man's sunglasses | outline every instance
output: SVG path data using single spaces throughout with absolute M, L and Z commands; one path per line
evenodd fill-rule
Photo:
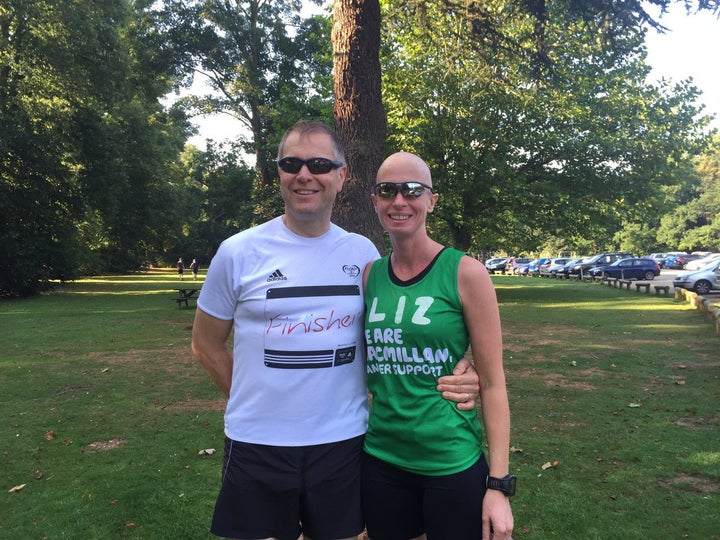
M 344 165 L 343 163 L 325 158 L 316 157 L 305 160 L 295 157 L 286 157 L 276 161 L 278 165 L 283 172 L 294 174 L 299 172 L 304 164 L 306 166 L 311 174 L 325 174 Z
M 425 189 L 429 189 L 432 193 L 432 188 L 424 183 L 410 181 L 412 182 L 393 183 L 391 182 L 382 182 L 377 184 L 373 187 L 373 191 L 378 197 L 386 199 L 394 199 L 397 195 L 399 191 L 402 194 L 403 198 L 418 198 L 424 193 Z

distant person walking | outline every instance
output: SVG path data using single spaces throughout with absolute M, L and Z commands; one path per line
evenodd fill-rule
M 184 263 L 182 257 L 180 257 L 177 262 L 177 269 L 178 275 L 180 280 L 183 280 L 184 268 Z
M 191 262 L 190 266 L 193 276 L 193 281 L 197 281 L 197 277 L 199 269 L 199 264 L 195 258 Z

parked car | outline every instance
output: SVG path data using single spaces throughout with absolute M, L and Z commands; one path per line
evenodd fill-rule
M 686 264 L 691 261 L 696 260 L 701 258 L 701 256 L 696 254 L 688 254 L 684 254 L 670 255 L 665 259 L 663 267 L 670 269 L 683 269 Z
M 588 273 L 594 277 L 601 276 L 611 277 L 621 279 L 652 280 L 660 274 L 660 268 L 658 263 L 651 259 L 647 258 L 629 258 L 617 260 L 609 265 L 603 265 L 594 267 L 588 270 Z
M 688 253 L 676 251 L 671 251 L 673 252 L 667 252 L 665 253 L 665 257 L 660 261 L 660 265 L 661 269 L 666 267 L 666 262 L 670 257 L 674 257 L 680 255 L 685 255 Z
M 512 266 L 511 273 L 516 274 L 521 274 L 526 273 L 527 266 L 532 262 L 533 258 L 515 258 L 512 262 Z
M 497 272 L 504 274 L 506 270 L 507 262 L 508 264 L 509 259 L 507 256 L 502 258 L 493 258 L 489 259 L 485 262 L 485 266 L 489 273 L 493 274 Z
M 551 260 L 550 258 L 537 258 L 532 261 L 528 266 L 527 272 L 528 276 L 530 274 L 539 275 L 543 269 L 543 268 L 547 266 Z
M 584 261 L 576 264 L 569 270 L 569 274 L 573 275 L 573 274 L 577 275 L 586 273 L 592 267 L 611 264 L 611 263 L 621 259 L 634 258 L 634 254 L 623 252 L 608 252 L 597 254 L 591 257 L 588 261 Z
M 693 291 L 699 294 L 706 294 L 712 290 L 720 290 L 720 257 L 699 270 L 679 272 L 673 280 L 673 286 L 676 288 L 682 288 Z
M 586 256 L 584 257 L 576 258 L 571 260 L 563 267 L 561 271 L 558 271 L 558 274 L 562 274 L 563 277 L 567 278 L 570 272 L 575 265 L 585 262 L 589 261 L 592 257 Z
M 554 276 L 558 274 L 558 273 L 562 273 L 562 268 L 568 263 L 575 259 L 567 258 L 554 258 L 546 268 L 544 272 Z
M 653 260 L 656 262 L 660 265 L 662 265 L 662 261 L 668 256 L 668 253 L 664 252 L 661 252 L 657 253 L 651 253 L 648 255 L 644 256 L 644 258 L 648 258 Z
M 694 260 L 686 263 L 684 269 L 687 270 L 698 270 L 702 268 L 711 262 L 719 258 L 720 258 L 720 253 L 711 253 L 699 259 Z

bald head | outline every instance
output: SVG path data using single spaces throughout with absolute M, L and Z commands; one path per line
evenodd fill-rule
M 430 169 L 420 157 L 414 154 L 406 152 L 397 152 L 387 157 L 380 167 L 377 174 L 376 183 L 385 182 L 400 182 L 415 181 L 432 186 L 432 182 Z

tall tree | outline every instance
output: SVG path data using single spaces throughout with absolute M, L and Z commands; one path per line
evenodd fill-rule
M 644 83 L 648 68 L 643 62 L 641 29 L 631 11 L 607 17 L 602 1 L 585 5 L 536 2 L 390 2 L 386 15 L 385 98 L 388 105 L 393 147 L 417 151 L 436 169 L 437 183 L 443 195 L 433 224 L 449 243 L 468 249 L 534 249 L 551 237 L 595 239 L 598 249 L 610 240 L 624 218 L 647 215 L 676 163 L 702 148 L 707 120 L 698 117 L 697 90 L 686 82 L 673 88 L 651 88 Z
M 172 70 L 163 62 L 156 64 L 142 60 L 150 58 L 133 25 L 136 13 L 130 1 L 99 0 L 90 4 L 68 0 L 6 1 L 0 8 L 0 132 L 0 210 L 3 220 L 0 232 L 0 263 L 5 270 L 0 277 L 0 294 L 28 294 L 48 286 L 51 279 L 69 279 L 84 271 L 138 266 L 159 249 L 159 237 L 168 234 L 161 217 L 165 203 L 166 160 L 181 147 L 183 137 L 156 99 L 168 90 Z
M 334 114 L 336 128 L 347 145 L 348 178 L 335 206 L 333 215 L 335 222 L 348 229 L 366 235 L 382 252 L 385 248 L 379 223 L 374 214 L 369 195 L 377 171 L 382 161 L 386 132 L 386 116 L 382 101 L 380 62 L 380 5 L 378 0 L 335 0 L 332 37 L 335 79 L 334 86 Z

